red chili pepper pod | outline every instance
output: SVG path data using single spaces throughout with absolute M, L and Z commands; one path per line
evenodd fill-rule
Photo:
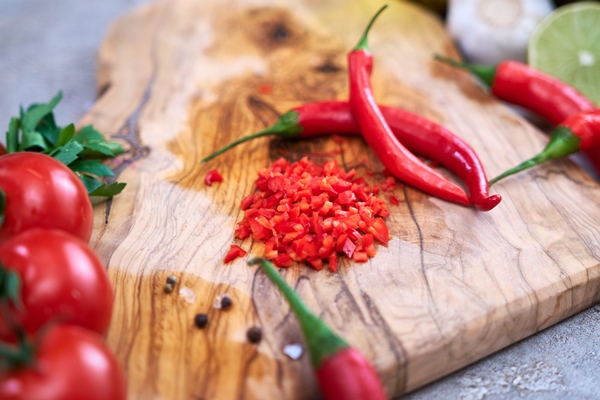
M 501 201 L 501 195 L 495 194 L 490 196 L 488 182 L 484 169 L 476 153 L 467 143 L 444 127 L 423 117 L 400 108 L 385 106 L 379 106 L 381 112 L 395 136 L 409 151 L 419 154 L 440 164 L 453 172 L 464 181 L 469 191 L 469 196 L 474 206 L 481 211 L 489 211 Z M 243 137 L 203 159 L 207 161 L 241 143 L 262 136 L 274 135 L 290 139 L 294 138 L 307 139 L 331 134 L 348 135 L 361 135 L 360 127 L 351 113 L 349 104 L 344 101 L 322 101 L 324 102 L 307 103 L 294 108 L 287 112 L 273 125 L 260 132 Z
M 381 398 L 385 398 L 385 393 L 381 392 L 380 393 L 374 392 L 374 388 L 364 385 L 363 381 L 372 381 L 372 377 L 377 375 L 375 371 L 369 362 L 365 359 L 363 355 L 354 348 L 349 347 L 342 350 L 333 357 L 327 358 L 316 371 L 316 377 L 325 399 L 354 399 L 359 400 Z M 340 377 L 345 377 L 345 379 L 340 379 Z
M 490 181 L 490 185 L 508 176 L 524 170 L 552 159 L 561 158 L 577 152 L 582 149 L 596 149 L 600 148 L 600 109 L 587 112 L 583 112 L 570 117 L 556 127 L 552 133 L 549 141 L 545 148 L 538 154 L 515 167 L 508 170 Z
M 467 70 L 477 77 L 491 89 L 491 93 L 502 100 L 525 108 L 536 113 L 555 125 L 560 123 L 570 116 L 579 112 L 593 110 L 596 106 L 573 87 L 553 77 L 536 70 L 523 63 L 515 61 L 505 61 L 495 66 L 485 66 L 456 61 L 436 54 L 435 58 L 448 64 Z
M 320 319 L 312 313 L 300 298 L 279 274 L 273 265 L 267 260 L 260 258 L 254 258 L 248 261 L 249 265 L 259 265 L 267 276 L 278 288 L 289 303 L 292 310 L 296 316 L 303 332 L 317 380 L 324 398 L 328 400 L 362 400 L 366 399 L 375 400 L 383 400 L 387 398 L 385 391 L 375 370 L 359 351 L 349 346 L 343 339 L 338 336 Z
M 371 88 L 370 77 L 372 66 L 372 57 L 367 45 L 367 35 L 374 21 L 388 5 L 384 5 L 371 20 L 355 48 L 348 55 L 349 79 L 350 92 L 349 101 L 352 112 L 360 127 L 366 142 L 373 150 L 387 169 L 397 178 L 413 186 L 442 199 L 465 205 L 470 205 L 470 201 L 464 191 L 427 166 L 422 163 L 395 138 L 375 101 Z
M 494 67 L 484 66 L 456 61 L 436 54 L 437 59 L 454 66 L 468 70 L 477 77 L 491 89 L 492 94 L 502 100 L 525 108 L 536 113 L 554 125 L 558 125 L 571 116 L 582 112 L 591 111 L 596 108 L 592 102 L 574 88 L 567 84 L 553 77 L 536 70 L 523 63 L 512 61 L 505 61 Z M 600 176 L 600 151 L 592 148 L 582 150 Z

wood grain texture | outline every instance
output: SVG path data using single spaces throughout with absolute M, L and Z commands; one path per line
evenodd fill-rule
M 107 340 L 127 371 L 131 399 L 311 399 L 319 396 L 306 354 L 294 361 L 282 353 L 284 345 L 304 342 L 286 303 L 261 273 L 240 259 L 224 267 L 222 260 L 231 243 L 242 197 L 252 192 L 256 172 L 285 151 L 290 157 L 338 151 L 341 146 L 327 138 L 309 142 L 260 139 L 239 147 L 202 166 L 198 160 L 220 146 L 273 123 L 279 114 L 303 102 L 347 97 L 346 55 L 379 5 L 365 0 L 348 3 L 340 0 L 287 2 L 275 0 L 188 1 L 176 0 L 147 5 L 113 23 L 99 54 L 98 101 L 79 124 L 90 124 L 125 144 L 130 151 L 114 164 L 121 180 L 129 183 L 123 194 L 95 208 L 96 222 L 92 244 L 107 263 L 115 291 L 115 313 Z M 402 202 L 392 207 L 388 223 L 393 240 L 365 265 L 343 262 L 337 274 L 297 266 L 282 273 L 312 309 L 375 364 L 391 397 L 410 391 L 553 324 L 597 302 L 600 297 L 600 186 L 571 162 L 560 160 L 507 179 L 493 187 L 505 199 L 488 214 L 438 200 L 410 187 L 398 187 L 394 193 Z M 477 151 L 489 175 L 495 175 L 538 151 L 547 139 L 508 108 L 489 97 L 469 75 L 432 61 L 431 53 L 457 55 L 439 20 L 413 6 L 397 1 L 381 17 L 371 32 L 370 46 L 374 54 L 373 86 L 378 102 L 406 108 L 441 123 L 461 136 Z M 339 162 L 380 171 L 382 166 L 360 138 L 344 141 Z M 225 181 L 207 188 L 202 181 L 206 172 L 215 167 L 223 174 Z M 246 329 L 254 325 L 262 327 L 264 340 L 257 346 L 246 341 Z M 227 312 L 212 307 L 216 297 L 228 293 L 235 305 Z M 211 320 L 204 331 L 193 327 L 193 316 L 205 311 Z M 253 255 L 262 255 L 263 245 L 247 239 L 240 244 Z M 166 277 L 172 274 L 180 279 L 173 294 L 162 292 Z M 262 94 L 265 84 L 273 90 Z

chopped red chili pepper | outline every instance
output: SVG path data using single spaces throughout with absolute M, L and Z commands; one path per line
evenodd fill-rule
M 239 257 L 244 257 L 248 253 L 240 247 L 236 245 L 232 244 L 228 252 L 225 257 L 224 262 L 224 263 L 228 263 Z
M 366 358 L 356 349 L 352 347 L 344 340 L 331 331 L 327 325 L 312 312 L 276 270 L 271 263 L 263 259 L 251 259 L 249 265 L 259 264 L 266 275 L 278 288 L 289 303 L 290 307 L 297 318 L 305 339 L 314 371 L 324 399 L 329 400 L 342 400 L 359 399 L 382 400 L 387 398 L 385 391 L 376 371 Z M 365 257 L 361 255 L 360 259 L 366 261 Z
M 393 195 L 390 195 L 390 202 L 394 205 L 398 205 L 400 204 L 400 200 L 398 199 L 399 198 Z
M 205 177 L 205 183 L 206 185 L 211 186 L 213 182 L 219 182 L 223 181 L 223 178 L 220 174 L 216 169 L 213 169 L 208 172 Z
M 337 270 L 337 251 L 352 259 L 355 251 L 363 252 L 369 257 L 375 256 L 375 247 L 367 249 L 365 236 L 376 237 L 382 244 L 387 245 L 388 230 L 383 219 L 389 215 L 389 211 L 383 199 L 375 196 L 375 188 L 369 187 L 361 177 L 355 177 L 355 171 L 346 172 L 339 168 L 336 160 L 319 165 L 305 158 L 293 163 L 282 158 L 276 161 L 268 168 L 260 170 L 256 182 L 259 191 L 242 199 L 241 208 L 245 210 L 244 219 L 236 225 L 235 237 L 241 239 L 251 236 L 265 242 L 265 256 L 279 266 L 291 266 L 293 261 L 306 262 L 317 270 L 324 267 L 324 261 L 329 263 L 329 270 Z

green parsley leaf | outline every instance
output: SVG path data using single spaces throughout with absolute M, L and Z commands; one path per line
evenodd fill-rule
M 62 98 L 62 92 L 59 92 L 56 96 L 47 103 L 39 104 L 35 104 L 29 107 L 29 109 L 23 114 L 21 118 L 22 122 L 22 128 L 24 132 L 33 131 L 37 125 L 47 114 L 51 112 Z
M 107 176 L 114 177 L 113 171 L 107 166 L 101 163 L 101 161 L 96 159 L 92 159 L 88 160 L 77 160 L 68 165 L 73 171 L 82 175 L 87 175 L 87 174 L 99 176 Z
M 17 151 L 19 138 L 18 136 L 20 125 L 20 119 L 12 117 L 9 124 L 9 128 L 6 134 L 6 143 L 7 153 L 13 153 Z
M 89 196 L 95 196 L 112 197 L 122 192 L 127 183 L 117 182 L 108 185 L 104 184 L 93 191 L 89 193 Z
M 70 164 L 77 159 L 79 154 L 84 148 L 79 143 L 74 140 L 71 140 L 63 146 L 58 148 L 50 154 L 53 157 L 68 166 Z
M 72 123 L 67 126 L 63 128 L 60 132 L 56 141 L 53 148 L 57 148 L 66 145 L 73 137 L 75 133 L 75 127 Z
M 24 131 L 23 134 L 21 143 L 19 144 L 18 151 L 33 151 L 37 150 L 40 151 L 44 151 L 48 149 L 48 146 L 43 136 L 39 132 L 35 131 Z

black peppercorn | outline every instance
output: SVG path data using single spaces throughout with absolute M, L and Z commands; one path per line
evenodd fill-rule
M 250 327 L 247 331 L 247 338 L 250 343 L 258 343 L 261 341 L 262 337 L 262 332 L 260 328 L 258 327 Z
M 173 275 L 171 275 L 166 278 L 166 283 L 168 284 L 175 285 L 177 281 L 177 278 Z
M 174 286 L 172 284 L 168 283 L 164 286 L 164 292 L 166 293 L 170 293 L 174 290 Z
M 201 314 L 197 314 L 194 319 L 194 324 L 199 328 L 203 328 L 207 325 L 208 321 L 208 317 L 207 314 L 205 314 L 199 313 Z
M 231 299 L 228 297 L 226 296 L 221 299 L 221 308 L 225 310 L 229 309 L 232 305 L 233 304 Z

